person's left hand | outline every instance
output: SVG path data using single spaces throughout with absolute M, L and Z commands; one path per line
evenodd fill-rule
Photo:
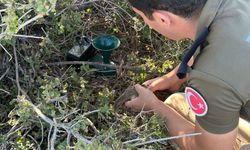
M 153 92 L 148 89 L 141 86 L 142 85 L 137 84 L 136 86 L 135 84 L 135 88 L 139 95 L 139 96 L 125 103 L 125 106 L 132 109 L 134 111 L 139 112 L 143 109 L 145 111 L 147 111 L 155 109 L 155 104 L 156 106 L 157 101 L 159 101 L 157 97 L 155 96 Z

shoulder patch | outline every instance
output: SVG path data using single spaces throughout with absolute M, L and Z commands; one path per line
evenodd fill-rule
M 206 115 L 208 111 L 208 106 L 204 98 L 194 89 L 190 87 L 186 87 L 185 90 L 185 96 L 187 101 L 189 105 L 192 110 L 196 115 L 201 117 Z

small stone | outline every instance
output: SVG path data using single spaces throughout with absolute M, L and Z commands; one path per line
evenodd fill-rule
M 139 96 L 137 92 L 138 91 L 136 91 L 134 86 L 131 86 L 127 88 L 120 97 L 116 99 L 114 106 L 115 110 L 118 110 L 119 108 L 123 108 L 125 107 L 125 103 L 130 100 Z

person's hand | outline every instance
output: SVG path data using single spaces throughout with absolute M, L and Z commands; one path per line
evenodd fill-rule
M 182 84 L 178 83 L 178 79 L 176 79 L 170 76 L 166 75 L 164 76 L 159 77 L 149 80 L 148 80 L 142 84 L 144 85 L 150 90 L 154 92 L 156 91 L 160 91 L 167 90 L 171 92 L 177 91 L 181 85 Z
M 161 77 L 155 78 L 147 81 L 143 83 L 147 88 L 154 92 L 156 91 L 160 91 L 167 90 L 171 92 L 174 92 L 178 90 L 181 86 L 188 78 L 188 75 L 187 77 L 183 79 L 179 79 L 176 74 L 179 67 L 178 65 L 176 68 L 167 74 Z M 192 63 L 191 61 L 190 64 Z
M 153 94 L 153 92 L 148 89 L 141 86 L 142 85 L 137 84 L 136 86 L 135 84 L 135 88 L 139 95 L 139 96 L 125 103 L 125 106 L 132 109 L 134 111 L 139 112 L 143 109 L 145 111 L 147 111 L 155 109 L 155 105 L 157 101 L 159 101 L 157 97 Z
M 167 82 L 168 82 L 166 77 L 165 76 L 159 77 L 152 79 L 148 80 L 142 84 L 144 85 L 150 90 L 154 92 L 160 90 L 164 90 L 168 88 Z

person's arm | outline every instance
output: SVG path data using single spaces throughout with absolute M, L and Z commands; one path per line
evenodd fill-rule
M 233 149 L 233 148 L 237 134 L 237 129 L 225 134 L 213 134 L 206 131 L 197 123 L 193 124 L 177 113 L 174 109 L 169 106 L 165 105 L 162 101 L 158 100 L 156 96 L 148 89 L 144 88 L 139 85 L 134 86 L 139 94 L 139 97 L 127 102 L 126 106 L 131 108 L 136 111 L 141 111 L 142 107 L 146 110 L 154 110 L 155 113 L 159 115 L 166 120 L 166 125 L 171 135 L 174 136 L 181 135 L 189 133 L 202 133 L 202 135 L 191 137 L 182 138 L 177 140 L 176 141 L 179 147 L 180 147 L 184 150 L 229 150 Z
M 172 108 L 171 107 L 166 105 L 162 102 L 158 101 L 154 103 L 154 107 L 155 113 L 159 115 L 166 120 L 166 125 L 170 134 L 173 136 L 181 135 L 191 133 L 200 133 L 202 134 L 194 137 L 187 137 L 176 140 L 176 142 L 181 149 L 186 150 L 232 150 L 235 144 L 237 133 L 237 129 L 225 134 L 213 134 L 208 132 L 201 127 L 197 121 L 194 125 L 179 114 Z
M 177 67 L 167 74 L 163 76 L 152 79 L 147 81 L 142 84 L 148 87 L 148 89 L 149 89 L 154 92 L 154 91 L 163 90 L 169 90 L 171 92 L 177 91 L 181 86 L 183 83 L 187 81 L 188 77 L 188 74 L 187 77 L 183 79 L 179 79 L 176 74 L 177 74 L 178 69 L 180 65 L 177 66 Z M 192 57 L 188 64 L 190 66 L 192 66 L 194 61 L 194 58 Z

